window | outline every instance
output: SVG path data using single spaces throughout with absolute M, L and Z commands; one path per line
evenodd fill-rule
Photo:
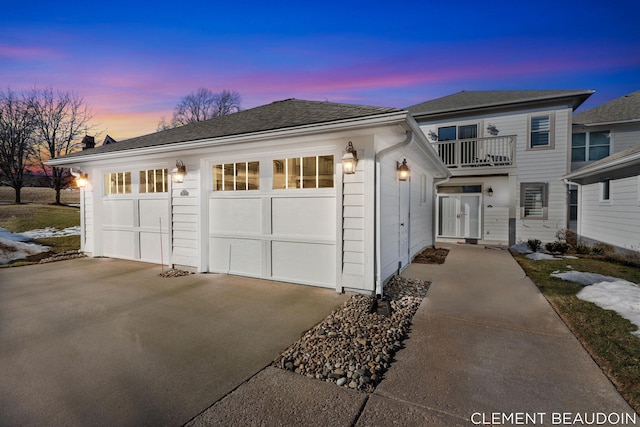
M 105 195 L 122 194 L 131 194 L 131 172 L 116 172 L 114 173 L 109 173 L 104 175 L 105 189 L 104 188 Z
M 572 161 L 577 162 L 592 161 L 599 160 L 608 156 L 610 152 L 610 131 L 599 131 L 597 132 L 577 133 L 572 135 Z
M 332 154 L 327 156 L 317 156 L 279 159 L 273 161 L 273 189 L 315 188 L 332 188 L 334 185 L 334 158 Z
M 236 191 L 259 190 L 259 162 L 254 162 L 241 162 L 235 163 L 217 164 L 213 166 L 213 174 L 214 178 L 213 187 L 214 191 Z
M 143 170 L 139 171 L 139 176 L 140 180 L 139 189 L 139 193 L 153 193 L 168 192 L 168 169 L 152 169 L 150 170 Z
M 478 132 L 477 133 L 478 125 L 476 124 L 469 124 L 471 125 L 452 126 L 442 127 L 438 128 L 438 141 L 445 141 L 461 139 L 468 139 L 477 138 Z
M 601 191 L 600 193 L 601 197 L 600 200 L 603 201 L 610 201 L 610 179 L 604 179 L 600 184 Z
M 553 146 L 552 135 L 552 117 L 549 115 L 536 115 L 530 117 L 530 148 L 547 147 Z
M 427 176 L 421 173 L 420 178 L 420 204 L 423 205 L 428 203 L 428 185 Z
M 521 183 L 521 189 L 520 200 L 521 218 L 525 219 L 547 219 L 548 199 L 547 183 Z

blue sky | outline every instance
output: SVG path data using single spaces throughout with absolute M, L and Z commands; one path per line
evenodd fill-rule
M 23 1 L 7 5 L 0 19 L 0 85 L 5 89 L 21 90 L 37 86 L 77 92 L 94 111 L 97 129 L 118 139 L 154 132 L 162 115 L 168 118 L 180 98 L 200 87 L 235 90 L 242 95 L 244 109 L 282 99 L 294 98 L 397 107 L 404 107 L 463 90 L 564 89 L 593 89 L 597 91 L 583 108 L 591 107 L 640 89 L 640 32 L 637 21 L 640 10 L 638 1 L 571 1 L 420 2 L 416 1 L 228 2 L 88 2 L 84 5 L 64 1 L 47 3 Z

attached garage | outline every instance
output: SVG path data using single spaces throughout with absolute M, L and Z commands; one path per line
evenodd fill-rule
M 83 248 L 89 255 L 123 258 L 166 264 L 196 272 L 230 274 L 367 293 L 381 292 L 382 284 L 393 274 L 406 266 L 417 252 L 433 242 L 433 180 L 450 174 L 407 111 L 403 110 L 291 99 L 229 115 L 79 152 L 48 162 L 53 166 L 70 166 L 88 175 L 90 184 L 82 190 Z M 396 171 L 400 163 L 410 168 L 415 177 L 401 182 Z M 343 170 L 343 156 L 356 158 L 355 167 Z M 184 179 L 176 180 L 174 165 L 184 166 Z

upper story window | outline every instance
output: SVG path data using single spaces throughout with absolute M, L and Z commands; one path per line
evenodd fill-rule
M 258 190 L 260 182 L 259 181 L 260 176 L 259 169 L 259 162 L 243 162 L 219 164 L 213 166 L 214 181 L 213 186 L 214 191 L 235 191 Z
M 273 161 L 273 189 L 317 188 L 332 188 L 334 185 L 334 155 L 328 155 L 326 156 L 318 156 L 302 157 L 279 159 Z
M 452 126 L 442 127 L 438 128 L 438 141 L 445 141 L 463 139 L 468 139 L 477 138 L 478 134 L 478 124 L 468 124 L 470 125 Z
M 610 155 L 610 131 L 599 131 L 597 132 L 576 133 L 572 135 L 572 161 L 576 162 L 593 161 L 599 160 Z
M 168 169 L 151 169 L 149 170 L 143 170 L 139 171 L 139 179 L 140 177 L 139 190 L 140 193 L 153 193 L 168 192 Z
M 104 175 L 104 185 L 105 183 L 104 191 L 105 195 L 120 194 L 131 194 L 131 172 L 115 172 L 113 173 L 108 173 Z
M 529 148 L 550 148 L 554 146 L 553 135 L 553 116 L 549 114 L 542 115 L 532 115 L 529 119 Z
M 605 179 L 600 182 L 600 200 L 603 201 L 610 201 L 610 188 L 611 180 L 609 179 Z

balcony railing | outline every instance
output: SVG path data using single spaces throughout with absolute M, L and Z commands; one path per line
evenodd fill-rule
M 447 167 L 452 168 L 481 167 L 495 167 L 510 166 L 514 164 L 514 160 L 516 136 L 502 136 L 500 137 L 479 138 L 445 141 L 438 141 L 432 143 L 438 152 L 440 157 Z

